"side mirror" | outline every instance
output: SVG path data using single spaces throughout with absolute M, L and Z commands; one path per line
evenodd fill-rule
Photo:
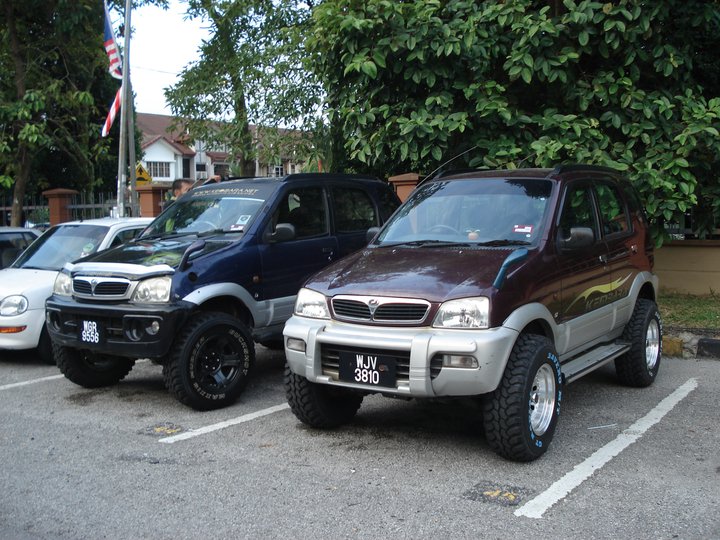
M 378 227 L 372 227 L 367 230 L 366 235 L 366 242 L 369 244 L 376 237 L 380 230 L 380 228 Z
M 569 237 L 559 239 L 560 248 L 564 250 L 571 250 L 583 248 L 590 246 L 595 242 L 595 236 L 593 230 L 588 227 L 571 227 Z
M 296 238 L 296 233 L 294 225 L 287 223 L 278 223 L 275 228 L 275 231 L 265 236 L 265 240 L 269 243 L 275 243 L 284 242 L 292 240 Z

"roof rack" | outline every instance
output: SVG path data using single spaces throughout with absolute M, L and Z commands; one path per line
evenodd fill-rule
M 314 172 L 310 173 L 298 173 L 290 174 L 283 178 L 284 181 L 296 181 L 305 179 L 336 178 L 342 178 L 364 180 L 380 181 L 378 177 L 372 175 L 368 175 L 351 173 L 323 173 Z
M 562 164 L 555 167 L 550 174 L 559 174 L 576 171 L 591 171 L 608 173 L 613 174 L 618 174 L 619 171 L 608 167 L 596 165 L 591 165 L 572 163 L 567 164 Z

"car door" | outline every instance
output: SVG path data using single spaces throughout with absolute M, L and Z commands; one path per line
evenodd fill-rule
M 618 184 L 609 182 L 597 182 L 594 188 L 598 203 L 601 227 L 608 249 L 608 261 L 612 274 L 611 289 L 607 294 L 606 300 L 613 303 L 617 315 L 614 326 L 623 326 L 632 313 L 632 304 L 629 295 L 632 284 L 639 270 L 632 262 L 632 257 L 638 253 L 638 240 L 634 237 L 627 202 Z
M 605 300 L 612 281 L 611 269 L 608 260 L 608 248 L 600 232 L 595 199 L 591 183 L 586 181 L 578 181 L 569 184 L 566 190 L 560 215 L 558 232 L 560 239 L 569 237 L 572 228 L 588 228 L 592 230 L 594 239 L 591 244 L 586 246 L 559 250 L 559 265 L 562 273 L 560 321 L 566 325 L 565 342 L 558 348 L 568 353 L 578 346 L 589 342 L 607 333 L 612 323 L 612 309 Z
M 260 288 L 265 300 L 293 297 L 307 278 L 327 265 L 336 258 L 338 250 L 337 241 L 330 231 L 330 219 L 328 207 L 328 198 L 325 188 L 319 184 L 296 186 L 290 184 L 280 195 L 259 245 L 262 269 Z M 295 239 L 272 243 L 268 237 L 278 223 L 291 223 L 295 229 Z
M 334 229 L 338 243 L 338 258 L 342 257 L 366 246 L 367 242 L 367 229 L 381 224 L 378 214 L 378 210 L 371 197 L 363 188 L 343 185 L 334 185 L 331 190 L 332 213 L 334 224 Z

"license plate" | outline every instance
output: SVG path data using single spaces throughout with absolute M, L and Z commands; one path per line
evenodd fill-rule
M 102 329 L 100 323 L 93 321 L 82 320 L 79 328 L 80 340 L 85 343 L 98 344 L 101 342 L 102 334 Z
M 396 387 L 396 364 L 395 359 L 381 355 L 357 352 L 340 352 L 339 357 L 339 380 L 374 386 L 391 387 Z

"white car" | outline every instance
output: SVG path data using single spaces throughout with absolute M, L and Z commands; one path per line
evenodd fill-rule
M 7 227 L 0 227 L 0 269 L 10 266 L 20 254 L 25 249 L 36 239 L 41 235 L 40 231 L 31 228 Z
M 132 239 L 151 222 L 152 218 L 103 218 L 91 220 L 67 222 L 52 227 L 28 247 L 10 267 L 0 270 L 0 350 L 21 350 L 37 348 L 42 360 L 53 363 L 50 339 L 45 328 L 45 301 L 51 294 L 57 273 L 65 264 L 87 256 L 95 252 L 120 245 Z

